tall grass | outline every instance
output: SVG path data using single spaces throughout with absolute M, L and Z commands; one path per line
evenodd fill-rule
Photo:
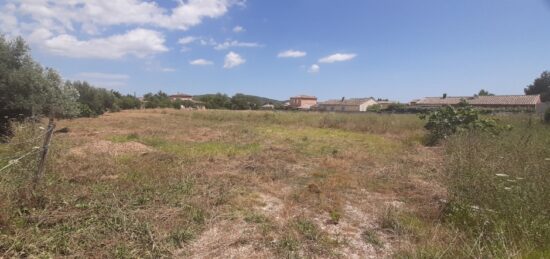
M 515 129 L 495 137 L 490 135 L 478 132 L 469 132 L 452 137 L 446 145 L 446 182 L 449 198 L 449 204 L 445 218 L 465 233 L 465 255 L 480 257 L 550 256 L 550 128 L 536 121 L 518 117 L 518 118 L 507 119 L 515 125 Z
M 194 119 L 219 122 L 227 122 L 259 124 L 274 124 L 286 126 L 300 126 L 339 129 L 377 134 L 401 134 L 412 131 L 422 132 L 422 121 L 415 115 L 361 113 L 352 114 L 340 113 L 326 113 L 312 112 L 308 113 L 298 112 L 241 111 L 210 111 L 201 113 L 194 113 L 191 115 L 184 113 L 174 113 L 180 116 L 190 116 Z

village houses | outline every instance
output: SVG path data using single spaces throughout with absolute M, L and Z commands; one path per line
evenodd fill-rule
M 480 96 L 469 96 L 449 97 L 444 95 L 441 97 L 427 97 L 420 99 L 411 101 L 410 106 L 419 109 L 430 109 L 439 108 L 445 106 L 457 106 L 461 101 L 465 101 L 472 106 L 481 109 L 497 111 L 522 111 L 542 113 L 548 105 L 542 102 L 541 101 L 540 95 L 502 95 Z
M 367 111 L 367 108 L 374 105 L 377 105 L 377 102 L 372 98 L 355 98 L 347 99 L 343 98 L 339 100 L 330 100 L 322 102 L 317 105 L 317 109 L 320 111 L 330 111 L 351 112 L 363 112 Z

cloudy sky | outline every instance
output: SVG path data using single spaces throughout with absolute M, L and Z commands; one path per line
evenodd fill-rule
M 406 101 L 418 97 L 447 93 L 451 95 L 470 95 L 482 88 L 500 94 L 521 94 L 523 88 L 544 70 L 550 68 L 550 3 L 545 0 L 465 0 L 456 1 L 426 0 L 275 0 L 165 0 L 161 1 L 123 0 L 0 0 L 0 31 L 9 37 L 21 35 L 30 43 L 34 57 L 44 65 L 55 68 L 67 79 L 87 80 L 98 86 L 139 95 L 160 90 L 170 93 L 181 92 L 192 94 L 220 92 L 231 94 L 240 92 L 282 99 L 299 94 L 317 95 L 320 99 L 373 96 Z

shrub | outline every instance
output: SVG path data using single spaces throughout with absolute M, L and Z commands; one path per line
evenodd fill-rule
M 388 111 L 397 112 L 405 112 L 407 110 L 407 106 L 405 104 L 397 103 L 393 103 L 389 105 L 386 110 Z
M 380 105 L 378 104 L 374 104 L 376 105 L 372 105 L 368 107 L 367 106 L 367 111 L 376 112 L 380 112 L 382 109 Z
M 495 119 L 481 118 L 479 110 L 473 108 L 463 101 L 458 107 L 447 106 L 427 114 L 421 114 L 419 118 L 428 120 L 425 127 L 429 132 L 426 141 L 426 145 L 434 145 L 454 134 L 458 132 L 470 130 L 479 130 L 498 134 L 504 127 L 499 126 Z

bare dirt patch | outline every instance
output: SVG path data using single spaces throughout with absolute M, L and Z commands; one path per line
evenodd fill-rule
M 106 154 L 111 156 L 115 156 L 123 154 L 132 153 L 138 153 L 149 152 L 153 150 L 153 149 L 143 144 L 137 142 L 115 143 L 110 141 L 102 140 L 98 140 L 70 149 L 68 153 L 71 155 L 79 157 L 83 157 L 91 155 Z

